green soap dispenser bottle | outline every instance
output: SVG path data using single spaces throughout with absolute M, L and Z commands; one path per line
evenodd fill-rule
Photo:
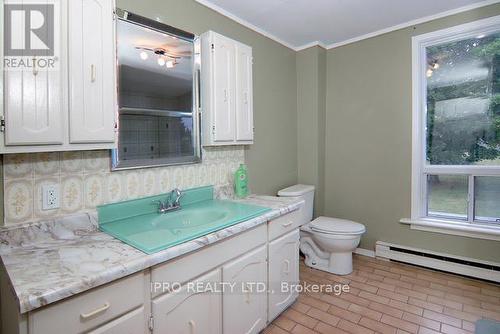
M 247 169 L 245 165 L 246 164 L 240 164 L 240 166 L 235 173 L 234 178 L 234 183 L 235 193 L 237 197 L 242 198 L 247 196 L 249 192 L 248 189 L 248 182 Z

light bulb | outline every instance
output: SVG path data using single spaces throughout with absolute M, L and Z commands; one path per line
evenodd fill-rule
M 164 58 L 160 57 L 159 59 L 158 57 L 157 63 L 158 61 L 158 65 L 163 66 L 164 66 L 166 62 Z
M 428 69 L 426 73 L 427 78 L 428 77 L 431 77 L 433 74 L 433 70 L 432 69 Z
M 148 58 L 148 54 L 144 51 L 143 50 L 140 54 L 140 58 L 143 60 L 149 59 Z
M 433 68 L 433 69 L 437 69 L 441 66 L 437 63 L 438 62 L 434 63 Z
M 174 66 L 174 62 L 171 60 L 170 60 L 166 62 L 166 67 L 169 68 L 173 68 Z
M 477 39 L 481 39 L 485 37 L 486 35 L 485 34 L 481 34 L 476 37 Z

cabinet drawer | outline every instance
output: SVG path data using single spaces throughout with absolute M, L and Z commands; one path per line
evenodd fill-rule
M 269 240 L 273 240 L 299 227 L 301 222 L 301 211 L 300 209 L 286 214 L 285 215 L 273 220 L 268 223 L 268 236 Z
M 93 289 L 87 292 L 49 306 L 29 314 L 29 320 L 30 334 L 63 333 L 80 333 L 104 324 L 112 319 L 138 307 L 144 304 L 145 288 L 144 273 L 142 272 L 108 284 L 104 286 Z
M 98 328 L 87 333 L 90 334 L 132 334 L 145 333 L 148 331 L 147 320 L 145 312 L 144 307 L 141 307 L 120 317 Z

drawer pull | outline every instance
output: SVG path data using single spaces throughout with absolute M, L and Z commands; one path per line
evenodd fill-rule
M 190 320 L 188 323 L 190 327 L 190 333 L 193 334 L 195 333 L 196 325 L 195 321 L 194 320 Z
M 33 75 L 36 76 L 38 75 L 37 63 L 36 58 L 37 57 L 33 57 Z
M 88 313 L 82 313 L 81 316 L 82 319 L 87 319 L 98 314 L 103 312 L 107 310 L 110 306 L 110 305 L 107 301 L 103 306 Z
M 284 272 L 285 274 L 289 274 L 290 272 L 290 261 L 288 260 L 284 260 L 285 267 Z
M 281 225 L 285 228 L 290 226 L 294 223 L 292 222 L 287 222 L 289 223 L 284 223 Z
M 96 78 L 96 67 L 93 63 L 91 66 L 91 82 L 95 82 Z
M 248 284 L 245 284 L 246 291 L 245 292 L 245 301 L 248 305 L 250 302 L 250 288 Z

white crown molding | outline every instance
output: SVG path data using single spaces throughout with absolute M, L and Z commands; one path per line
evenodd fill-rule
M 326 45 L 319 41 L 314 41 L 297 47 L 294 47 L 294 50 L 298 52 L 309 48 L 318 46 L 319 47 L 323 47 L 321 48 L 327 49 Z
M 442 12 L 413 20 L 373 32 L 359 36 L 343 41 L 327 45 L 326 49 L 331 49 L 349 44 L 384 34 L 409 27 L 438 19 L 468 11 L 500 2 L 500 0 L 486 0 L 484 1 L 469 5 Z
M 266 31 L 237 16 L 214 4 L 207 0 L 194 0 L 204 6 L 215 11 L 224 16 L 244 26 L 249 29 L 254 31 L 286 47 L 296 51 L 296 47 L 289 43 Z
M 464 6 L 450 10 L 427 16 L 406 22 L 359 36 L 354 37 L 343 41 L 330 44 L 326 44 L 320 41 L 314 41 L 298 46 L 291 44 L 239 17 L 216 5 L 207 0 L 194 0 L 197 2 L 206 7 L 211 9 L 248 28 L 295 51 L 300 51 L 311 47 L 318 46 L 328 50 L 384 34 L 441 18 L 457 14 L 479 8 L 497 3 L 500 3 L 500 0 L 486 0 L 473 4 Z

